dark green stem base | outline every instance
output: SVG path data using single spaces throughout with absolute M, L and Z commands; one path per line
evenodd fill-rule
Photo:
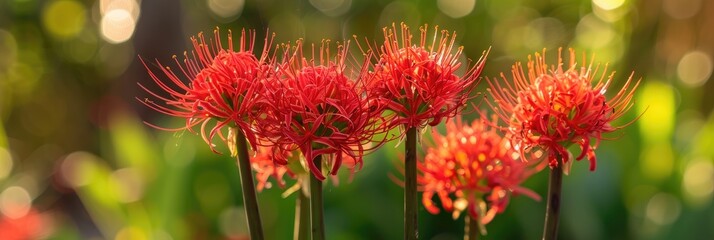
M 237 132 L 237 143 L 236 141 L 238 155 L 237 156 L 237 163 L 239 170 L 244 205 L 246 212 L 251 239 L 258 240 L 264 239 L 263 231 L 257 200 L 255 186 L 252 174 L 249 157 L 246 139 L 243 131 L 239 129 L 235 129 Z
M 322 181 L 318 180 L 312 173 L 310 176 L 310 190 L 311 228 L 312 240 L 324 240 L 325 238 L 324 224 L 323 205 L 323 196 Z M 315 156 L 313 160 L 316 166 L 317 166 L 321 169 L 322 164 L 322 160 L 321 155 L 317 155 L 319 156 Z
M 405 239 L 412 240 L 418 239 L 418 221 L 417 214 L 418 216 L 417 193 L 417 160 L 416 156 L 417 136 L 417 128 L 409 128 L 406 133 L 405 154 L 405 184 L 404 207 L 404 211 Z
M 562 177 L 563 173 L 562 169 L 561 164 L 557 164 L 559 165 L 550 170 L 548 191 L 547 198 L 547 202 L 544 226 L 543 238 L 541 239 L 548 240 L 552 240 L 557 239 L 561 200 Z M 558 159 L 559 162 L 562 159 Z

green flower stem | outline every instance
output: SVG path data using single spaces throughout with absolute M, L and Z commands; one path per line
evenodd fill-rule
M 470 215 L 466 214 L 464 218 L 465 224 L 465 229 L 464 240 L 474 240 L 478 239 L 479 233 L 479 228 L 478 221 L 477 219 L 473 219 Z
M 322 182 L 318 179 L 312 174 L 310 174 L 310 199 L 311 221 L 311 233 L 314 240 L 324 240 L 325 238 L 323 208 L 323 195 Z M 316 166 L 317 166 L 321 169 L 322 164 L 322 160 L 321 155 L 317 155 L 319 156 L 315 156 L 313 160 Z
M 561 199 L 562 177 L 563 173 L 562 169 L 561 164 L 559 164 L 550 170 L 549 180 L 549 184 L 547 196 L 547 202 L 544 226 L 543 240 L 552 240 L 557 239 L 558 226 L 559 222 L 560 209 Z M 562 163 L 560 156 L 557 156 L 559 163 Z
M 305 240 L 310 239 L 310 203 L 311 205 L 310 199 L 306 192 L 306 189 L 300 189 L 296 198 L 296 206 L 294 232 L 294 240 Z
M 263 230 L 257 202 L 256 191 L 251 169 L 247 145 L 246 139 L 243 131 L 239 129 L 234 129 L 237 133 L 236 146 L 237 144 L 237 159 L 242 188 L 244 205 L 246 212 L 251 239 L 258 240 L 264 239 Z
M 418 239 L 418 221 L 417 217 L 418 213 L 417 196 L 417 186 L 416 182 L 417 178 L 417 160 L 416 156 L 417 134 L 417 129 L 413 127 L 407 130 L 405 148 L 405 181 L 404 210 L 405 239 L 412 240 Z

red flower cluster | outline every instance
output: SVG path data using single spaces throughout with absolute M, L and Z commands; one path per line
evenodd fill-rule
M 434 132 L 434 145 L 429 147 L 423 163 L 419 163 L 418 168 L 421 174 L 418 178 L 420 190 L 424 192 L 422 202 L 429 213 L 435 214 L 439 211 L 432 199 L 434 195 L 438 196 L 444 209 L 455 212 L 455 218 L 462 211 L 467 210 L 473 219 L 479 220 L 482 225 L 490 222 L 496 214 L 504 211 L 508 203 L 511 194 L 523 194 L 537 200 L 541 199 L 537 194 L 519 185 L 534 172 L 527 164 L 519 159 L 519 154 L 511 146 L 508 140 L 498 135 L 495 128 L 491 128 L 485 120 L 476 120 L 470 125 L 464 125 L 459 121 L 450 121 L 446 123 L 447 132 L 444 136 Z M 452 195 L 457 198 L 456 202 L 465 204 L 455 204 Z
M 276 66 L 279 72 L 277 77 L 273 78 L 262 94 L 261 108 L 263 112 L 257 122 L 257 128 L 264 137 L 282 149 L 289 151 L 295 146 L 300 149 L 307 161 L 309 168 L 319 180 L 325 179 L 320 166 L 316 166 L 312 159 L 321 154 L 334 155 L 331 172 L 334 176 L 341 165 L 344 157 L 353 158 L 359 165 L 366 150 L 364 146 L 372 141 L 372 137 L 383 130 L 380 112 L 345 73 L 345 62 L 348 52 L 348 47 L 338 43 L 336 56 L 332 60 L 330 53 L 330 41 L 324 41 L 317 52 L 319 56 L 315 56 L 315 46 L 311 47 L 313 55 L 311 59 L 304 57 L 302 42 L 298 41 L 294 47 L 288 45 L 284 46 L 284 57 Z M 278 158 L 274 160 L 281 164 L 288 164 L 285 158 Z
M 320 180 L 325 178 L 319 168 L 311 160 L 316 156 L 324 154 L 333 156 L 331 171 L 334 175 L 344 160 L 359 165 L 365 152 L 374 147 L 367 147 L 375 134 L 386 131 L 379 102 L 371 100 L 364 88 L 349 78 L 345 71 L 348 48 L 338 43 L 337 55 L 332 58 L 329 41 L 324 41 L 316 56 L 313 45 L 311 60 L 304 57 L 301 40 L 294 46 L 284 45 L 284 55 L 280 62 L 268 53 L 273 38 L 266 38 L 260 59 L 253 54 L 255 33 L 243 31 L 240 40 L 240 48 L 235 51 L 231 43 L 226 50 L 221 44 L 218 29 L 214 39 L 207 42 L 202 35 L 192 38 L 194 52 L 184 54 L 183 63 L 174 57 L 179 70 L 175 72 L 157 61 L 163 77 L 152 72 L 148 65 L 142 61 L 156 84 L 167 96 L 156 93 L 144 86 L 139 86 L 159 101 L 147 99 L 141 101 L 147 106 L 161 113 L 186 119 L 186 126 L 176 129 L 157 128 L 167 130 L 190 130 L 200 123 L 202 137 L 214 149 L 211 143 L 216 135 L 229 142 L 231 150 L 236 132 L 229 129 L 227 138 L 223 136 L 223 127 L 235 128 L 243 132 L 253 148 L 265 151 L 257 146 L 272 147 L 274 153 L 286 153 L 299 148 L 307 160 L 310 169 Z M 260 171 L 259 175 L 265 173 L 276 176 L 281 184 L 281 177 L 286 171 L 276 168 L 270 171 Z M 287 159 L 285 154 L 270 155 L 276 164 L 287 165 Z M 262 161 L 254 167 L 265 170 L 266 166 Z M 269 142 L 258 143 L 259 137 Z M 357 77 L 361 77 L 364 71 L 360 70 Z M 233 40 L 229 31 L 228 42 Z
M 221 44 L 218 28 L 214 32 L 215 38 L 207 43 L 202 33 L 192 39 L 194 51 L 190 53 L 184 53 L 183 65 L 176 56 L 173 56 L 182 78 L 172 69 L 163 65 L 157 59 L 157 64 L 167 81 L 156 75 L 142 59 L 142 62 L 154 81 L 168 96 L 158 94 L 139 84 L 141 88 L 159 100 L 159 104 L 147 98 L 140 102 L 160 113 L 186 119 L 186 126 L 176 129 L 157 128 L 167 130 L 180 130 L 187 129 L 191 131 L 194 126 L 201 124 L 201 135 L 214 152 L 212 140 L 217 133 L 223 138 L 220 130 L 226 126 L 237 126 L 245 135 L 252 146 L 256 147 L 256 137 L 251 131 L 251 116 L 255 111 L 255 104 L 258 99 L 258 92 L 266 78 L 272 77 L 273 73 L 266 58 L 273 38 L 266 38 L 265 43 L 266 48 L 262 52 L 262 56 L 259 60 L 253 53 L 255 35 L 254 31 L 242 31 L 240 39 L 240 47 L 235 52 L 232 42 L 232 32 L 227 33 L 229 45 L 226 50 Z M 216 122 L 214 126 L 208 126 L 212 120 Z M 185 83 L 186 78 L 190 83 Z
M 370 94 L 375 96 L 386 108 L 394 113 L 391 127 L 399 126 L 421 128 L 427 125 L 435 126 L 445 119 L 455 116 L 465 104 L 484 66 L 487 52 L 469 69 L 463 77 L 458 77 L 455 73 L 461 66 L 460 57 L 462 53 L 463 47 L 459 47 L 454 53 L 456 34 L 441 30 L 439 37 L 437 27 L 431 45 L 427 46 L 427 25 L 420 28 L 421 34 L 418 46 L 413 44 L 411 32 L 406 24 L 402 23 L 400 36 L 394 24 L 391 29 L 385 28 L 383 30 L 385 40 L 382 47 L 377 50 L 377 54 L 372 56 L 377 59 L 370 76 L 364 80 Z M 373 52 L 376 47 L 368 46 L 367 52 Z M 365 53 L 365 48 L 360 47 Z
M 562 53 L 559 49 L 557 65 L 550 66 L 545 63 L 545 49 L 542 54 L 536 53 L 534 60 L 529 56 L 527 76 L 519 62 L 512 66 L 513 83 L 507 83 L 505 74 L 501 74 L 504 83 L 489 79 L 490 91 L 494 99 L 494 103 L 490 103 L 493 109 L 507 122 L 513 145 L 524 155 L 528 152 L 537 154 L 546 153 L 542 156 L 552 168 L 557 166 L 559 157 L 565 165 L 570 159 L 567 147 L 572 144 L 579 145 L 581 152 L 575 159 L 580 160 L 587 156 L 590 163 L 590 170 L 594 172 L 596 164 L 595 150 L 602 138 L 602 133 L 612 132 L 623 127 L 612 126 L 611 122 L 620 117 L 633 106 L 632 96 L 640 81 L 632 83 L 632 74 L 621 89 L 611 99 L 607 100 L 605 94 L 613 78 L 614 73 L 606 77 L 607 65 L 601 76 L 593 82 L 599 69 L 599 65 L 593 69 L 592 63 L 586 67 L 584 59 L 578 67 L 574 50 L 570 49 L 569 64 L 563 67 Z

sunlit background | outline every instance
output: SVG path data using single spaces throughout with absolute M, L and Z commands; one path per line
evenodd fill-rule
M 631 73 L 643 82 L 635 97 L 636 106 L 616 124 L 625 124 L 644 112 L 641 118 L 623 131 L 607 136 L 616 140 L 600 144 L 597 172 L 589 172 L 585 163 L 576 163 L 570 175 L 565 177 L 561 229 L 561 239 L 710 239 L 714 237 L 714 131 L 712 71 L 714 67 L 714 1 L 704 0 L 530 0 L 457 0 L 413 1 L 303 0 L 299 1 L 169 0 L 0 0 L 0 122 L 0 232 L 0 239 L 11 230 L 36 239 L 247 239 L 247 230 L 235 161 L 227 155 L 214 155 L 200 138 L 188 132 L 168 133 L 149 128 L 142 120 L 165 126 L 181 126 L 183 120 L 166 118 L 150 111 L 134 99 L 147 97 L 135 83 L 150 81 L 138 57 L 168 63 L 189 48 L 189 37 L 202 31 L 210 32 L 217 26 L 223 29 L 255 28 L 261 40 L 267 28 L 277 33 L 276 42 L 294 41 L 299 38 L 318 43 L 322 38 L 351 39 L 353 35 L 379 41 L 382 27 L 403 21 L 413 27 L 427 24 L 458 32 L 457 43 L 464 45 L 467 58 L 478 58 L 483 50 L 493 47 L 484 75 L 493 76 L 509 71 L 510 63 L 526 60 L 529 53 L 564 46 L 595 55 L 596 61 L 609 63 L 609 69 L 616 71 L 614 87 L 620 87 Z M 365 166 L 349 183 L 345 177 L 338 186 L 328 185 L 325 194 L 327 239 L 402 239 L 402 189 L 387 176 L 398 172 L 393 165 L 402 150 L 391 144 L 365 159 Z M 489 224 L 486 239 L 540 239 L 545 203 L 519 197 L 513 199 L 506 212 Z M 295 197 L 281 198 L 283 190 L 274 186 L 258 195 L 268 239 L 291 239 Z M 424 239 L 462 239 L 463 220 L 453 221 L 448 213 L 432 216 L 420 209 L 420 236 Z M 525 184 L 543 196 L 548 174 L 543 171 Z

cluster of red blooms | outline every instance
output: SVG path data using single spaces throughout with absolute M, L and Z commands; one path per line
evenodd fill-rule
M 349 42 L 337 45 L 334 57 L 329 41 L 323 41 L 319 47 L 312 46 L 310 57 L 304 55 L 302 40 L 293 45 L 283 44 L 281 54 L 270 52 L 272 38 L 267 37 L 259 58 L 254 55 L 255 33 L 242 31 L 239 48 L 234 50 L 232 43 L 227 49 L 220 44 L 220 33 L 216 30 L 214 39 L 206 41 L 202 34 L 193 39 L 194 51 L 185 54 L 183 62 L 176 61 L 179 72 L 156 62 L 165 77 L 161 77 L 150 70 L 150 76 L 167 96 L 153 92 L 144 86 L 140 86 L 159 101 L 144 99 L 144 104 L 161 113 L 186 119 L 186 126 L 174 130 L 191 129 L 200 123 L 203 139 L 213 147 L 212 140 L 217 135 L 224 139 L 223 127 L 235 127 L 244 134 L 255 150 L 260 143 L 268 143 L 275 153 L 273 159 L 275 163 L 282 165 L 288 164 L 284 153 L 297 149 L 305 156 L 306 165 L 317 178 L 324 179 L 321 167 L 308 160 L 321 155 L 330 155 L 331 174 L 336 174 L 345 158 L 359 166 L 364 153 L 379 146 L 385 141 L 374 140 L 374 136 L 398 126 L 420 128 L 428 124 L 433 125 L 457 114 L 464 106 L 485 63 L 485 55 L 461 78 L 454 74 L 460 67 L 461 46 L 453 54 L 455 35 L 442 30 L 440 37 L 427 47 L 427 26 L 422 27 L 420 44 L 412 46 L 410 29 L 402 23 L 399 44 L 396 27 L 384 30 L 385 41 L 383 47 L 371 46 L 365 53 L 366 58 L 361 67 L 348 68 Z M 384 110 L 391 110 L 389 117 L 383 117 Z M 228 41 L 233 42 L 229 32 Z
M 258 173 L 259 187 L 264 187 L 269 176 L 274 176 L 280 185 L 283 175 L 290 172 L 286 167 L 288 154 L 297 149 L 305 156 L 306 165 L 317 178 L 323 180 L 322 166 L 317 166 L 310 160 L 316 156 L 329 155 L 332 175 L 336 174 L 343 161 L 347 161 L 350 168 L 360 163 L 364 153 L 380 145 L 369 147 L 375 134 L 387 131 L 381 109 L 369 94 L 364 94 L 365 88 L 347 73 L 348 45 L 336 44 L 337 55 L 332 58 L 330 42 L 325 40 L 316 52 L 314 45 L 310 57 L 304 56 L 302 42 L 298 41 L 295 46 L 283 45 L 280 59 L 276 50 L 271 56 L 272 37 L 267 37 L 260 58 L 254 54 L 255 33 L 243 31 L 240 40 L 240 48 L 234 49 L 231 43 L 227 49 L 221 45 L 219 30 L 215 30 L 215 39 L 207 40 L 200 34 L 192 39 L 194 51 L 185 54 L 182 62 L 174 57 L 179 70 L 175 71 L 156 61 L 157 65 L 163 75 L 156 74 L 144 63 L 152 79 L 164 94 L 159 94 L 140 84 L 140 86 L 157 100 L 145 99 L 141 102 L 160 113 L 186 119 L 186 125 L 177 129 L 156 128 L 167 130 L 192 130 L 193 126 L 200 125 L 203 138 L 214 149 L 212 142 L 216 135 L 231 145 L 232 131 L 225 136 L 225 128 L 234 128 L 243 133 L 260 156 L 269 156 L 274 164 L 266 164 L 263 158 L 253 157 L 253 167 Z M 360 71 L 355 78 L 360 79 L 365 71 Z M 228 42 L 232 42 L 232 36 L 229 31 Z M 273 151 L 269 155 L 264 151 Z
M 423 193 L 423 204 L 430 213 L 435 214 L 439 211 L 432 199 L 435 195 L 439 197 L 442 207 L 447 211 L 455 211 L 454 217 L 458 217 L 459 212 L 467 211 L 470 216 L 484 225 L 490 222 L 496 214 L 504 211 L 508 203 L 510 194 L 523 194 L 539 201 L 539 196 L 533 192 L 520 186 L 535 170 L 519 159 L 519 154 L 511 146 L 509 141 L 499 135 L 495 128 L 489 126 L 490 123 L 484 120 L 475 120 L 469 125 L 465 125 L 458 120 L 446 122 L 446 135 L 441 135 L 437 133 L 432 134 L 435 143 L 428 148 L 424 162 L 418 165 L 421 174 L 418 178 L 418 182 Z M 467 204 L 455 204 L 452 198 L 452 194 L 459 201 Z M 484 195 L 488 204 L 483 199 Z
M 175 130 L 190 129 L 200 124 L 202 137 L 213 148 L 212 141 L 216 135 L 227 141 L 222 129 L 226 127 L 237 129 L 247 138 L 258 154 L 251 160 L 253 169 L 257 171 L 258 188 L 262 189 L 271 176 L 283 187 L 283 176 L 295 176 L 286 166 L 297 149 L 304 157 L 302 162 L 318 180 L 326 179 L 321 166 L 317 166 L 311 159 L 324 155 L 333 176 L 346 161 L 351 169 L 361 164 L 363 155 L 388 140 L 374 138 L 396 127 L 420 129 L 428 125 L 434 126 L 459 114 L 467 102 L 484 66 L 488 51 L 460 77 L 455 74 L 461 66 L 462 47 L 455 47 L 456 34 L 437 30 L 430 43 L 426 26 L 422 27 L 418 44 L 413 44 L 410 29 L 402 24 L 399 32 L 395 26 L 384 29 L 384 42 L 380 45 L 359 46 L 365 57 L 364 63 L 358 63 L 355 57 L 349 55 L 349 42 L 336 44 L 336 49 L 325 39 L 318 48 L 313 44 L 309 56 L 305 56 L 301 40 L 294 45 L 284 44 L 271 53 L 272 37 L 267 37 L 259 58 L 254 55 L 255 33 L 242 31 L 239 49 L 222 47 L 217 29 L 214 39 L 207 42 L 202 35 L 192 39 L 194 51 L 184 54 L 183 63 L 174 58 L 180 71 L 176 72 L 156 61 L 164 77 L 159 77 L 149 69 L 149 74 L 159 88 L 169 96 L 158 94 L 143 86 L 159 103 L 146 99 L 142 102 L 158 112 L 187 119 L 185 126 Z M 511 194 L 523 194 L 538 200 L 538 195 L 518 186 L 536 169 L 531 167 L 540 161 L 525 163 L 539 153 L 552 166 L 569 161 L 567 147 L 576 143 L 581 149 L 578 160 L 588 156 L 593 171 L 595 167 L 595 149 L 603 134 L 620 128 L 609 124 L 629 110 L 633 93 L 638 83 L 630 90 L 631 77 L 611 100 L 605 99 L 604 94 L 612 79 L 603 75 L 592 86 L 597 67 L 576 67 L 575 54 L 571 49 L 569 65 L 564 67 L 560 54 L 557 66 L 549 68 L 544 59 L 545 52 L 529 59 L 527 76 L 518 62 L 512 69 L 513 83 L 489 80 L 490 92 L 494 100 L 489 103 L 498 117 L 508 123 L 508 128 L 490 128 L 497 122 L 475 121 L 470 126 L 452 122 L 447 124 L 447 135 L 434 135 L 436 143 L 419 166 L 424 206 L 432 213 L 439 212 L 432 201 L 434 195 L 438 195 L 445 210 L 455 211 L 452 195 L 467 201 L 468 213 L 484 225 L 505 208 Z M 505 129 L 506 137 L 498 136 L 496 129 Z M 227 41 L 233 42 L 230 32 Z

